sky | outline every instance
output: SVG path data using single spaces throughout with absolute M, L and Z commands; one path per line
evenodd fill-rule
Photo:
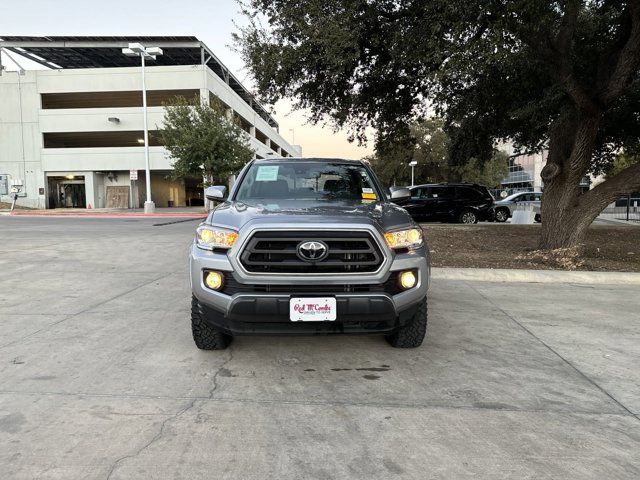
M 192 35 L 204 42 L 247 88 L 253 89 L 251 78 L 239 55 L 234 49 L 231 36 L 236 29 L 234 23 L 243 24 L 243 18 L 239 12 L 239 6 L 235 0 L 140 0 L 134 1 L 112 0 L 0 0 L 0 37 L 4 35 L 47 36 L 63 35 L 82 36 L 140 35 L 144 36 L 157 35 L 173 36 Z M 288 142 L 303 145 L 303 156 L 322 156 L 352 158 L 359 158 L 372 153 L 372 141 L 365 148 L 347 141 L 347 131 L 334 132 L 330 126 L 310 125 L 305 111 L 292 111 L 292 100 L 284 100 L 275 105 L 274 115 L 280 126 L 280 133 Z M 8 69 L 16 68 L 6 61 Z

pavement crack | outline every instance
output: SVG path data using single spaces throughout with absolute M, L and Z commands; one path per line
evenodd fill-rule
M 213 396 L 218 387 L 218 383 L 217 381 L 218 377 L 221 372 L 233 359 L 233 354 L 232 347 L 228 347 L 228 358 L 220 366 L 217 370 L 213 377 L 213 387 L 209 392 L 208 399 L 213 399 Z
M 203 399 L 195 396 L 186 406 L 174 414 L 169 416 L 163 420 L 157 433 L 152 438 L 133 453 L 121 456 L 113 462 L 106 476 L 106 480 L 110 480 L 118 468 L 126 461 L 137 457 L 146 450 L 163 438 L 165 433 L 165 429 L 168 423 L 178 418 L 193 408 L 196 404 L 198 400 L 211 400 L 215 391 L 217 390 L 218 386 L 217 380 L 220 373 L 233 359 L 233 353 L 231 348 L 228 349 L 228 357 L 217 369 L 213 377 L 213 386 L 209 392 L 208 397 Z
M 111 466 L 107 474 L 106 480 L 110 480 L 114 472 L 127 460 L 137 457 L 145 450 L 162 438 L 166 426 L 168 422 L 177 418 L 193 407 L 198 399 L 194 398 L 187 405 L 187 406 L 162 421 L 159 431 L 146 443 L 134 452 L 135 453 L 125 455 L 118 458 Z

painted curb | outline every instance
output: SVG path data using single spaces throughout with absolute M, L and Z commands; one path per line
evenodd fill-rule
M 188 213 L 180 212 L 172 213 L 166 212 L 160 213 L 146 214 L 142 212 L 130 213 L 118 213 L 106 212 L 102 213 L 98 212 L 94 213 L 53 213 L 49 214 L 39 213 L 22 213 L 16 214 L 15 212 L 12 214 L 5 214 L 5 215 L 14 217 L 41 218 L 207 218 L 207 213 Z
M 450 280 L 500 282 L 545 283 L 597 284 L 626 285 L 640 285 L 640 273 L 628 272 L 604 272 L 582 271 L 538 270 L 514 269 L 458 268 L 434 268 L 432 270 L 432 280 Z

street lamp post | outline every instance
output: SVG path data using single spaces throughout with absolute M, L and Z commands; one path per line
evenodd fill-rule
M 411 167 L 411 185 L 413 188 L 414 184 L 414 169 L 417 164 L 417 161 L 414 160 L 414 161 L 409 162 L 409 166 Z
M 151 198 L 150 166 L 149 153 L 148 128 L 147 109 L 147 100 L 145 74 L 145 59 L 155 60 L 157 56 L 164 54 L 160 47 L 149 47 L 145 48 L 141 43 L 129 43 L 128 48 L 123 48 L 122 53 L 127 56 L 141 58 L 142 86 L 143 112 L 144 143 L 145 163 L 146 200 L 144 204 L 144 213 L 153 213 L 155 210 L 155 205 Z

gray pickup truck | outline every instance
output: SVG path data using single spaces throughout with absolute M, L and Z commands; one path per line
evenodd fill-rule
M 389 197 L 366 162 L 348 160 L 284 158 L 251 161 L 242 171 L 227 197 L 225 187 L 208 187 L 206 197 L 219 203 L 197 230 L 189 255 L 192 302 L 191 316 L 193 337 L 198 348 L 208 350 L 225 349 L 235 335 L 265 334 L 383 333 L 392 346 L 403 348 L 419 347 L 424 339 L 427 323 L 427 294 L 430 278 L 430 262 L 422 231 L 405 210 L 393 203 L 411 195 L 407 189 L 395 190 Z

